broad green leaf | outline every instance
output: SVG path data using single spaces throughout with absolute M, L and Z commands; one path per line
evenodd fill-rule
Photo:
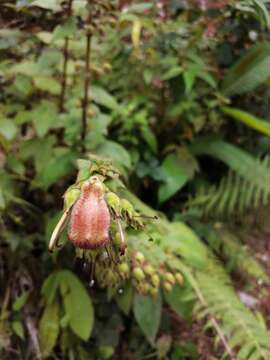
M 161 170 L 163 175 L 164 184 L 160 185 L 158 193 L 159 202 L 161 203 L 167 200 L 183 187 L 187 182 L 193 175 L 196 168 L 196 164 L 195 160 L 191 157 L 186 158 L 178 156 L 174 154 L 169 154 L 164 160 L 161 166 Z
M 43 137 L 48 131 L 51 127 L 55 127 L 55 125 L 57 125 L 58 116 L 57 118 L 57 109 L 55 103 L 52 102 L 47 100 L 43 100 L 32 112 L 31 116 L 33 124 L 34 124 L 37 134 L 39 137 Z
M 107 140 L 96 149 L 97 154 L 103 156 L 107 158 L 109 158 L 124 167 L 129 168 L 131 167 L 131 159 L 129 153 L 123 146 L 116 142 Z
M 44 168 L 39 172 L 34 180 L 34 185 L 40 186 L 46 189 L 53 184 L 58 181 L 62 177 L 71 173 L 75 166 L 74 166 L 76 158 L 76 153 L 70 150 L 62 148 L 60 152 L 55 154 Z
M 12 66 L 9 71 L 12 74 L 21 74 L 26 75 L 30 77 L 32 77 L 36 75 L 40 75 L 41 71 L 40 67 L 39 66 L 36 62 L 28 60 L 24 61 Z
M 135 318 L 144 335 L 151 344 L 154 345 L 155 340 L 160 324 L 162 304 L 162 299 L 160 293 L 156 299 L 154 299 L 149 296 L 145 296 L 136 294 L 134 298 L 133 310 Z
M 44 358 L 48 357 L 51 353 L 56 344 L 59 333 L 60 324 L 59 315 L 59 305 L 56 301 L 51 304 L 48 304 L 45 308 L 39 323 L 39 332 L 40 346 L 42 354 Z
M 69 290 L 67 294 L 63 297 L 65 308 L 66 313 L 69 319 L 69 324 L 74 333 L 79 337 L 84 340 L 88 340 L 91 334 L 93 326 L 94 320 L 94 311 L 91 299 L 84 287 L 78 278 L 71 272 L 67 270 L 59 272 L 60 283 L 65 283 Z
M 44 9 L 56 11 L 61 11 L 61 7 L 60 5 L 61 1 L 59 0 L 34 0 L 31 4 L 31 6 L 35 6 L 40 7 Z
M 247 112 L 243 111 L 239 109 L 228 107 L 222 107 L 221 109 L 224 113 L 241 122 L 242 122 L 248 126 L 268 136 L 270 136 L 270 122 L 260 119 Z
M 57 25 L 53 33 L 53 40 L 57 40 L 62 39 L 68 37 L 73 37 L 76 32 L 76 19 L 73 17 L 69 17 L 66 22 L 62 25 Z
M 21 144 L 20 151 L 20 159 L 27 160 L 34 157 L 35 170 L 39 173 L 43 168 L 47 167 L 49 161 L 55 156 L 53 147 L 56 139 L 52 136 L 47 136 L 44 138 L 36 138 L 26 141 Z
M 17 132 L 17 128 L 13 121 L 10 119 L 8 119 L 0 118 L 0 134 L 4 136 L 7 140 L 12 140 L 15 136 Z
M 58 95 L 60 93 L 61 89 L 60 83 L 58 81 L 51 77 L 35 77 L 34 80 L 34 84 L 37 89 L 48 92 L 54 95 Z
M 23 340 L 25 340 L 25 333 L 23 325 L 21 321 L 14 321 L 11 323 L 12 329 L 16 335 L 22 339 Z
M 112 110 L 118 110 L 119 106 L 115 98 L 104 89 L 101 87 L 94 85 L 92 85 L 90 91 L 90 96 L 93 100 L 95 102 L 100 105 L 104 106 Z
M 59 277 L 57 272 L 54 272 L 47 277 L 42 286 L 41 292 L 42 296 L 44 296 L 48 304 L 52 304 L 55 300 L 57 292 L 59 285 Z
M 270 42 L 266 42 L 258 45 L 249 50 L 245 55 L 241 57 L 239 61 L 228 71 L 224 79 L 222 86 L 223 91 L 225 95 L 230 96 L 237 94 L 241 94 L 250 91 L 254 89 L 259 85 L 265 82 L 270 76 Z
M 52 40 L 53 34 L 51 32 L 45 31 L 41 31 L 35 34 L 37 35 L 35 36 L 39 37 L 37 38 L 46 44 L 50 44 Z

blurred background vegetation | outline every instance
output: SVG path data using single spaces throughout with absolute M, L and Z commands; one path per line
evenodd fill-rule
M 0 17 L 0 259 L 0 359 L 121 359 L 125 360 L 162 359 L 178 360 L 187 359 L 270 359 L 270 245 L 269 209 L 270 191 L 270 82 L 270 0 L 156 0 L 146 2 L 131 0 L 1 0 Z M 90 289 L 87 265 L 75 257 L 74 247 L 62 236 L 65 246 L 51 255 L 47 249 L 51 233 L 62 213 L 64 191 L 76 181 L 78 170 L 83 171 L 93 162 L 93 155 L 111 161 L 121 174 L 122 185 L 112 189 L 130 200 L 135 209 L 147 215 L 158 214 L 159 220 L 151 222 L 145 230 L 126 230 L 128 249 L 123 278 L 107 267 L 100 283 Z

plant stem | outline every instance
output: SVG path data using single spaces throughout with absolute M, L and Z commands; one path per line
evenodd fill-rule
M 90 65 L 91 45 L 91 40 L 92 36 L 90 32 L 88 32 L 86 36 L 86 46 L 85 67 L 85 72 L 84 93 L 84 97 L 82 103 L 82 120 L 81 137 L 81 141 L 84 141 L 85 139 L 86 134 L 87 130 L 87 115 L 89 99 L 89 94 L 90 74 Z
M 67 77 L 67 68 L 69 57 L 69 38 L 67 37 L 66 36 L 63 51 L 64 60 L 63 65 L 62 75 L 61 84 L 61 92 L 60 97 L 59 110 L 60 112 L 64 112 L 65 110 L 65 97 L 66 93 Z M 67 13 L 67 17 L 70 17 L 72 14 L 72 1 L 74 0 L 69 0 L 68 4 Z

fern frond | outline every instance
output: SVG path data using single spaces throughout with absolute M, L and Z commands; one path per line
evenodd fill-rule
M 218 252 L 218 254 L 222 254 L 227 261 L 232 267 L 235 270 L 244 275 L 247 275 L 259 281 L 262 281 L 267 284 L 270 284 L 270 278 L 261 265 L 252 255 L 250 249 L 242 244 L 238 237 L 229 230 L 223 227 L 218 229 L 213 229 L 207 238 L 209 244 L 211 248 Z
M 250 310 L 241 303 L 232 286 L 229 278 L 223 269 L 212 257 L 209 262 L 207 271 L 196 271 L 192 272 L 189 268 L 182 264 L 181 269 L 191 284 L 197 296 L 199 303 L 196 309 L 196 316 L 201 317 L 207 316 L 212 324 L 225 347 L 228 355 L 230 359 L 250 360 L 252 359 L 265 360 L 270 358 L 270 332 L 265 329 Z M 235 358 L 234 352 L 237 354 Z
M 187 281 L 191 285 L 198 300 L 198 305 L 197 317 L 207 316 L 211 325 L 216 331 L 218 338 L 222 343 L 225 349 L 227 356 L 232 360 L 238 359 L 243 360 L 266 360 L 270 359 L 270 334 L 255 316 L 239 299 L 233 287 L 229 276 L 215 258 L 213 254 L 203 243 L 191 229 L 183 223 L 177 222 L 170 223 L 164 218 L 160 218 L 157 222 L 160 229 L 161 238 L 158 239 L 158 246 L 155 242 L 150 245 L 151 255 L 155 246 L 160 249 L 154 254 L 158 259 L 160 256 L 159 251 L 167 258 L 167 262 L 172 268 L 177 269 L 183 273 Z M 147 208 L 136 198 L 134 198 L 135 202 L 137 208 L 146 213 L 152 213 L 151 209 Z M 136 246 L 141 247 L 143 243 L 136 237 L 137 242 Z M 147 246 L 147 239 L 144 240 L 145 246 Z M 127 191 L 125 196 L 129 198 Z
M 234 172 L 230 171 L 227 176 L 223 177 L 218 185 L 214 185 L 209 187 L 200 187 L 197 193 L 193 198 L 188 201 L 187 206 L 188 210 L 193 209 L 199 210 L 203 217 L 221 219 L 231 218 L 234 216 L 240 216 L 246 213 L 247 211 L 256 209 L 259 207 L 269 205 L 270 197 L 270 180 L 269 182 L 269 186 L 264 188 L 258 186 L 256 181 L 253 182 L 238 175 Z M 260 163 L 266 164 L 270 161 L 268 156 Z
M 250 360 L 257 359 L 265 360 L 270 358 L 270 332 L 266 330 L 262 324 L 255 316 L 239 299 L 232 285 L 230 278 L 221 265 L 216 259 L 213 254 L 200 240 L 193 231 L 181 223 L 171 223 L 168 228 L 168 234 L 166 244 L 174 254 L 180 256 L 183 260 L 177 259 L 179 270 L 183 272 L 186 278 L 189 282 L 198 298 L 199 304 L 196 316 L 200 317 L 207 316 L 215 329 L 225 348 L 230 359 Z M 234 353 L 237 354 L 235 358 Z

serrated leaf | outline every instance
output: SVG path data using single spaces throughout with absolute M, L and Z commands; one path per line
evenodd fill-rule
M 47 188 L 56 182 L 62 177 L 70 173 L 74 168 L 75 161 L 77 156 L 74 152 L 65 148 L 59 154 L 55 153 L 54 157 L 50 160 L 46 166 L 40 171 L 34 181 L 34 185 L 40 186 L 46 189 Z
M 57 115 L 57 109 L 55 103 L 51 102 L 52 101 L 43 100 L 32 112 L 31 116 L 33 124 L 34 124 L 37 134 L 39 137 L 43 137 L 49 130 L 53 125 L 54 128 L 57 123 L 58 116 Z
M 250 91 L 254 89 L 259 85 L 263 83 L 267 80 L 270 75 L 270 43 L 266 42 L 258 45 L 249 50 L 227 73 L 224 79 L 222 86 L 223 91 L 225 95 L 230 96 L 237 94 L 241 94 Z
M 129 153 L 123 146 L 116 142 L 108 140 L 101 144 L 96 150 L 97 154 L 109 158 L 124 167 L 129 168 L 131 167 L 131 159 Z
M 67 287 L 69 288 L 69 292 L 63 297 L 65 308 L 66 313 L 69 319 L 69 324 L 74 333 L 79 337 L 84 340 L 88 340 L 91 334 L 93 326 L 94 320 L 94 311 L 91 299 L 89 295 L 80 281 L 74 274 L 69 271 L 65 270 L 58 273 L 61 282 L 66 283 Z
M 55 302 L 47 305 L 44 310 L 41 318 L 39 324 L 39 331 L 40 347 L 44 358 L 48 357 L 51 353 L 56 344 L 59 333 L 60 324 L 59 321 L 59 303 Z
M 151 344 L 154 345 L 155 340 L 160 324 L 162 303 L 162 299 L 160 293 L 156 299 L 154 299 L 149 296 L 145 296 L 136 294 L 134 298 L 133 310 L 134 312 L 135 318 L 144 335 Z

